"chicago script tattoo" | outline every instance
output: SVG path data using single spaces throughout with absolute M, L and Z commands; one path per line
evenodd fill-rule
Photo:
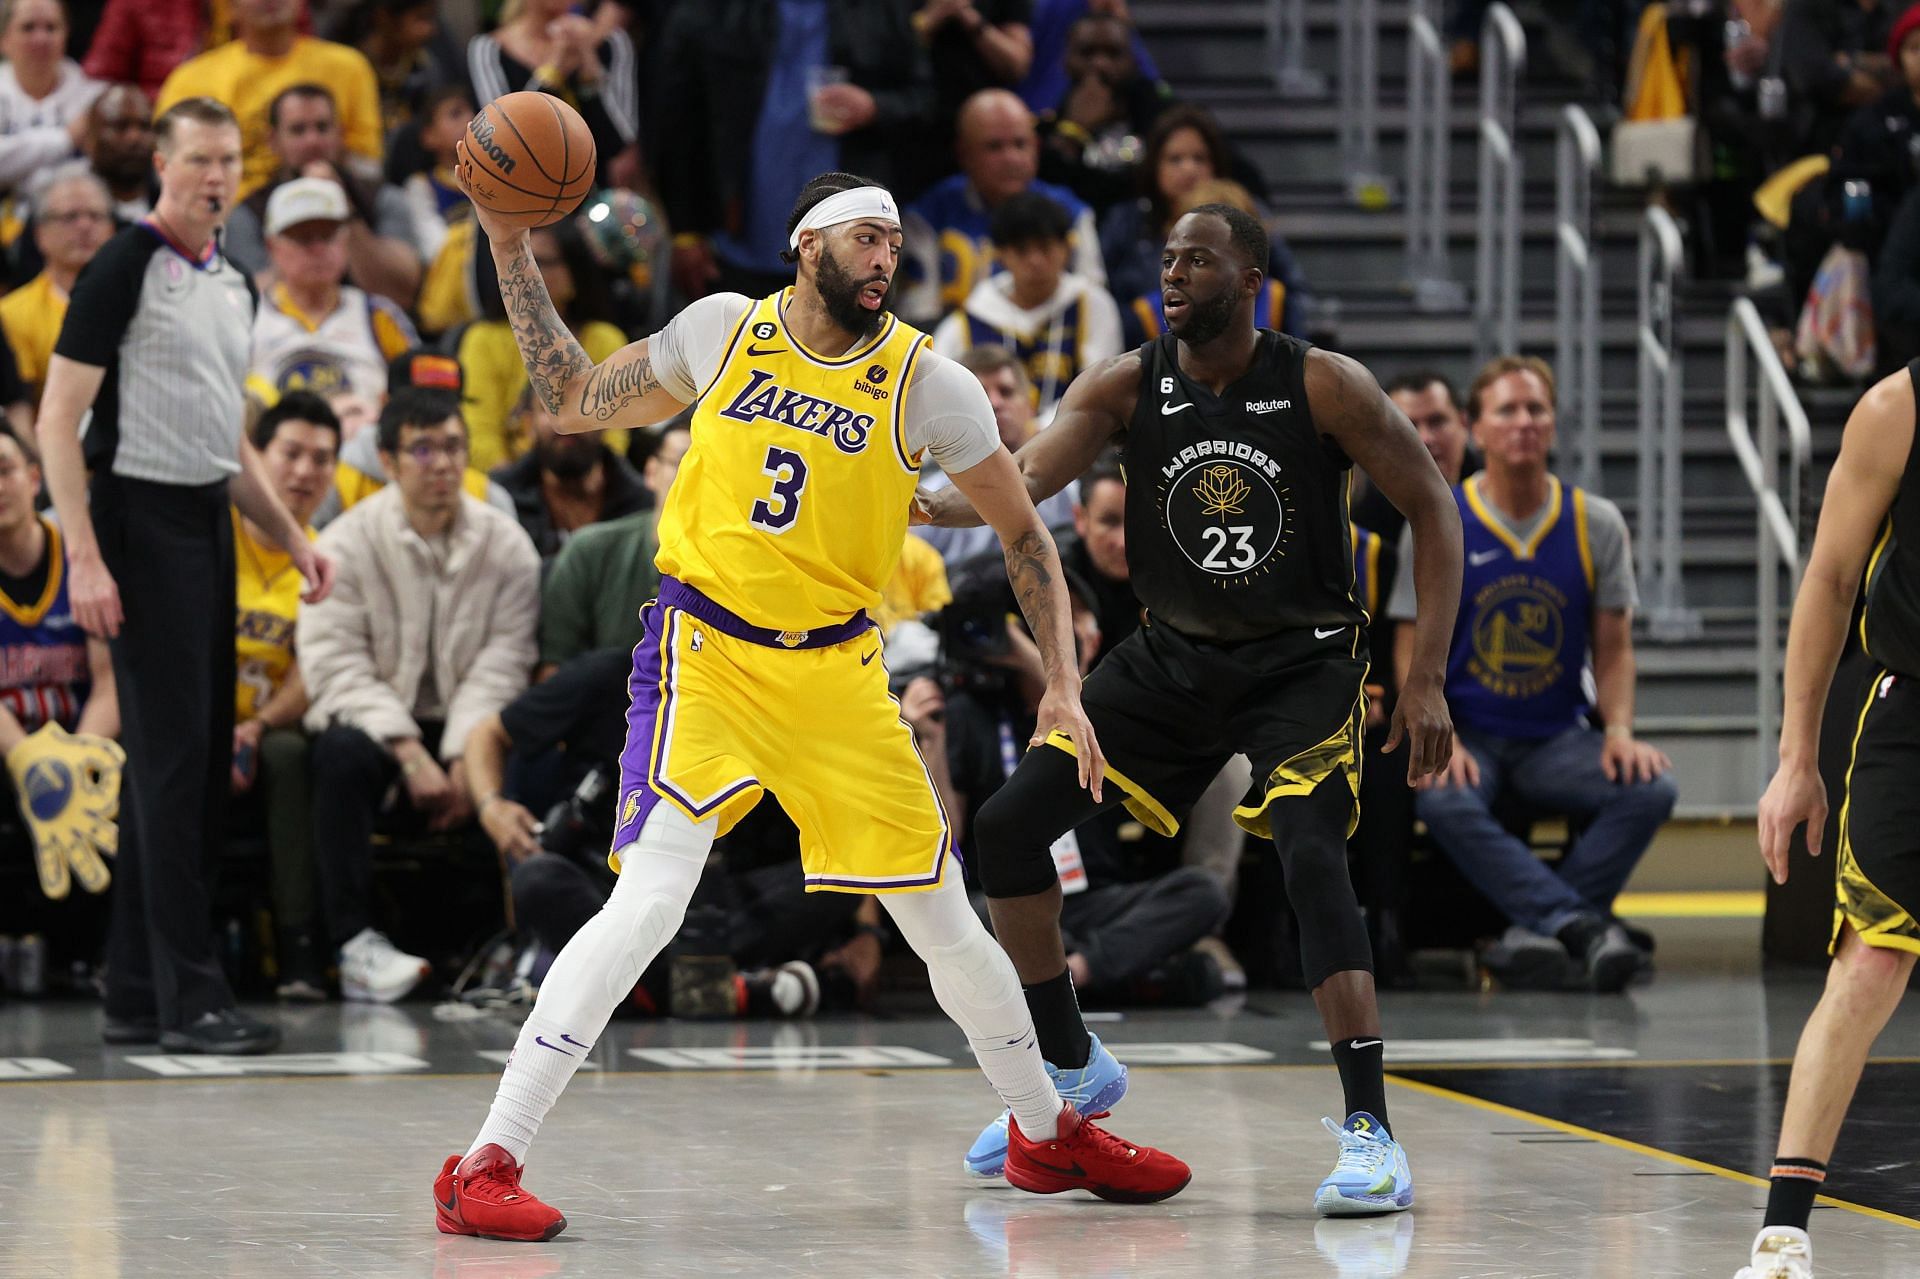
M 660 388 L 660 384 L 653 374 L 651 355 L 641 355 L 638 359 L 601 365 L 592 372 L 581 394 L 580 411 L 582 415 L 604 422 L 614 417 L 621 409 Z

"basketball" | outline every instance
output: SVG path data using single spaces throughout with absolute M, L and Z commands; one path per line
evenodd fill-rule
M 466 153 L 471 165 L 469 183 L 471 198 L 490 212 L 524 228 L 544 227 L 571 213 L 594 186 L 597 152 L 591 132 L 581 116 L 567 103 L 545 92 L 522 91 L 507 94 L 484 106 L 468 125 Z

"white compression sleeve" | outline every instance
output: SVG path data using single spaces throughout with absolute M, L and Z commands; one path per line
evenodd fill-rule
M 963 1029 L 982 1070 L 1013 1114 L 1021 1132 L 1037 1139 L 1051 1139 L 1063 1104 L 1041 1057 L 1030 1013 L 1014 965 L 970 907 L 964 888 L 955 878 L 931 892 L 887 895 L 881 899 L 902 935 L 927 965 L 933 990 L 943 1010 Z
M 509 1060 L 488 1117 L 468 1153 L 491 1143 L 501 1145 L 521 1164 L 544 1117 L 646 967 L 677 932 L 706 863 L 717 825 L 711 820 L 697 824 L 670 803 L 660 803 L 648 817 L 638 839 L 618 850 L 622 870 L 606 905 L 574 935 L 553 962 Z

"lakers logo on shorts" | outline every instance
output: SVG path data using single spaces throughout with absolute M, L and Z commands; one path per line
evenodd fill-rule
M 790 631 L 782 631 L 777 638 L 784 647 L 791 649 L 797 648 L 806 642 L 810 632 L 806 630 Z
M 1523 698 L 1537 696 L 1558 681 L 1564 671 L 1561 655 L 1565 626 L 1564 611 L 1569 603 L 1565 594 L 1550 580 L 1525 574 L 1512 574 L 1484 586 L 1473 599 L 1472 653 L 1467 670 L 1487 689 L 1504 697 Z
M 627 792 L 621 811 L 620 826 L 624 827 L 630 824 L 638 814 L 644 793 L 642 788 L 636 787 Z

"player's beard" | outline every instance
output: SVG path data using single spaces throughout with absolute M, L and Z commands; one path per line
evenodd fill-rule
M 1231 327 L 1241 300 L 1236 289 L 1228 288 L 1210 298 L 1201 300 L 1188 293 L 1188 315 L 1185 323 L 1177 333 L 1178 340 L 1191 347 L 1202 346 L 1221 336 Z
M 858 280 L 834 257 L 831 251 L 823 247 L 820 263 L 815 278 L 815 286 L 830 319 L 857 339 L 868 337 L 878 331 L 892 307 L 894 294 L 891 282 L 883 306 L 875 310 L 869 310 L 860 304 L 859 293 L 882 276 Z

